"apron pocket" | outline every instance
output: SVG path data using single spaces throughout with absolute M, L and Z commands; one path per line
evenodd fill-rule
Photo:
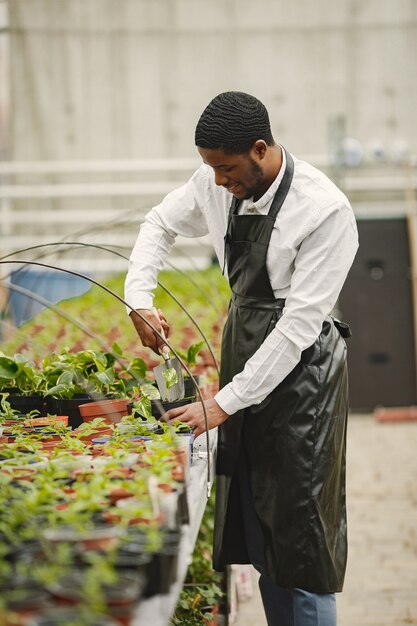
M 249 409 L 250 413 L 254 415 L 256 415 L 262 412 L 270 403 L 272 399 L 272 393 L 271 393 L 260 403 L 256 405 L 252 405 Z

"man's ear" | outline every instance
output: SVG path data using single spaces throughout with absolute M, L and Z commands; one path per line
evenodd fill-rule
M 264 159 L 268 148 L 267 143 L 263 140 L 257 140 L 253 145 L 251 151 L 255 159 L 260 160 Z

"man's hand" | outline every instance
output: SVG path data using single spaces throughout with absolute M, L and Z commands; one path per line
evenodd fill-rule
M 155 353 L 159 355 L 166 344 L 154 333 L 152 329 L 137 313 L 133 311 L 130 316 L 143 345 L 143 346 L 151 348 Z M 162 311 L 159 309 L 152 308 L 154 309 L 138 309 L 138 312 L 159 332 L 168 338 L 170 333 L 170 327 Z
M 161 421 L 168 422 L 173 422 L 178 420 L 192 426 L 194 435 L 197 436 L 206 431 L 203 408 L 201 402 L 197 402 L 173 409 L 169 410 L 161 417 Z M 229 415 L 223 411 L 213 397 L 205 401 L 204 404 L 207 414 L 208 428 L 211 429 L 218 426 L 227 420 Z

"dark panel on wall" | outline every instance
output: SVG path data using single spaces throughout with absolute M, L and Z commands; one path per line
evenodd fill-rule
M 340 297 L 339 306 L 342 318 L 352 326 L 353 337 L 347 341 L 349 371 L 350 405 L 353 410 L 372 410 L 376 405 L 393 406 L 405 406 L 416 403 L 415 347 L 413 324 L 412 291 L 407 226 L 406 219 L 358 220 L 360 247 L 353 265 Z

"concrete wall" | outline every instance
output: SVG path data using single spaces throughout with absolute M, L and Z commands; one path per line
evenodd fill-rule
M 243 90 L 257 95 L 269 108 L 275 137 L 297 154 L 323 154 L 329 150 L 329 124 L 336 115 L 344 115 L 347 134 L 360 140 L 366 150 L 378 139 L 390 151 L 404 139 L 417 153 L 417 0 L 292 0 L 29 0 L 9 0 L 11 36 L 11 159 L 64 159 L 168 157 L 192 155 L 194 126 L 206 103 L 220 91 L 231 89 Z

